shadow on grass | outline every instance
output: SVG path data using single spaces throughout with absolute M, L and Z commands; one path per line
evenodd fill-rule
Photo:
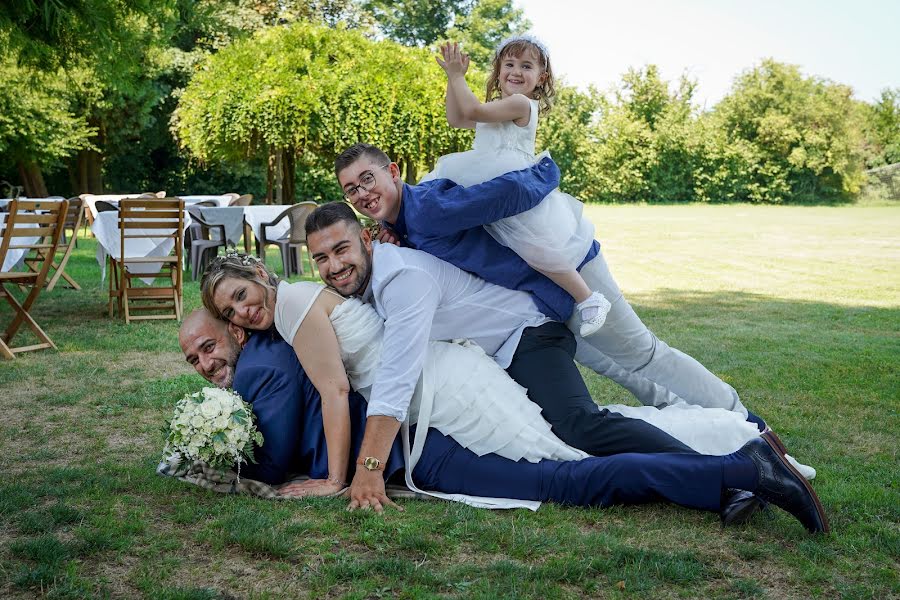
M 123 323 L 105 316 L 106 295 L 95 280 L 81 292 L 59 289 L 40 298 L 35 315 L 62 351 L 32 353 L 0 366 L 0 397 L 23 423 L 2 429 L 0 468 L 25 461 L 23 475 L 0 487 L 0 517 L 10 541 L 0 546 L 0 584 L 23 594 L 48 589 L 73 597 L 146 594 L 156 597 L 215 597 L 229 589 L 242 597 L 259 592 L 252 579 L 281 582 L 272 596 L 350 594 L 360 598 L 440 594 L 448 597 L 681 596 L 751 596 L 764 595 L 884 597 L 897 594 L 896 556 L 900 555 L 900 503 L 896 486 L 900 336 L 900 309 L 790 300 L 739 292 L 701 293 L 672 289 L 630 298 L 636 311 L 661 339 L 696 358 L 736 388 L 747 405 L 774 425 L 793 453 L 820 470 L 815 485 L 829 511 L 835 535 L 811 539 L 784 513 L 765 514 L 747 529 L 720 533 L 714 516 L 667 506 L 596 511 L 547 507 L 537 514 L 493 513 L 439 503 L 407 503 L 407 513 L 385 517 L 344 513 L 342 501 L 283 503 L 220 496 L 154 476 L 152 469 L 163 437 L 156 434 L 178 397 L 203 383 L 179 358 L 175 322 Z M 629 399 L 618 385 L 587 375 L 593 394 L 602 403 Z M 196 282 L 184 290 L 188 310 L 198 305 Z M 56 449 L 56 436 L 65 433 L 78 452 Z M 754 572 L 783 572 L 774 589 Z M 181 559 L 202 566 L 182 572 Z M 30 455 L 19 452 L 19 444 L 31 443 Z M 82 257 L 85 275 L 92 266 Z

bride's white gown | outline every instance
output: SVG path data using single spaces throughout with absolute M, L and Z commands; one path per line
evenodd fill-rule
M 485 226 L 486 230 L 500 243 L 512 249 L 530 265 L 546 272 L 557 272 L 575 269 L 587 254 L 594 239 L 594 226 L 588 219 L 582 218 L 583 203 L 557 188 L 532 209 Z M 530 100 L 531 114 L 527 126 L 519 127 L 514 122 L 476 123 L 473 150 L 445 155 L 439 158 L 433 171 L 422 177 L 422 182 L 438 178 L 446 178 L 464 186 L 478 184 L 509 172 L 529 167 L 548 153 L 534 156 L 539 107 L 537 100 Z
M 539 407 L 528 399 L 525 390 L 511 379 L 479 346 L 470 343 L 430 342 L 422 373 L 409 409 L 409 422 L 419 428 L 432 427 L 479 455 L 494 453 L 513 460 L 525 459 L 534 462 L 544 459 L 577 460 L 588 455 L 560 441 L 541 416 Z M 602 407 L 626 416 L 648 421 L 702 454 L 724 455 L 735 451 L 759 434 L 757 428 L 732 411 L 680 404 L 664 408 L 613 405 Z M 368 400 L 380 360 L 384 327 L 383 320 L 371 306 L 351 297 L 335 307 L 330 317 L 340 347 L 341 357 L 351 385 Z M 288 283 L 280 282 L 276 299 L 275 324 L 283 338 L 291 341 L 323 285 L 309 282 Z M 410 471 L 418 455 L 414 446 Z

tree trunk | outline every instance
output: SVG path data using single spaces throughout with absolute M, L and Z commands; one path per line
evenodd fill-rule
M 24 189 L 24 195 L 33 198 L 41 198 L 49 195 L 39 166 L 32 161 L 24 162 L 20 160 L 17 164 L 19 173 Z
M 102 170 L 103 158 L 101 154 L 92 150 L 86 150 L 86 175 L 88 191 L 94 194 L 104 194 L 104 189 Z
M 283 178 L 282 182 L 283 188 L 283 200 L 285 204 L 293 204 L 296 202 L 295 195 L 295 162 L 296 160 L 294 147 L 290 147 L 284 151 L 282 159 L 283 173 Z
M 271 205 L 273 203 L 275 182 L 275 155 L 272 149 L 270 147 L 267 159 L 266 199 L 265 201 L 267 205 Z
M 88 193 L 87 172 L 87 157 L 84 150 L 78 152 L 75 158 L 74 164 L 70 164 L 70 169 L 73 173 L 69 176 L 73 181 L 73 194 L 78 195 Z
M 415 161 L 410 159 L 405 160 L 406 168 L 406 183 L 414 186 L 417 182 L 417 169 Z
M 103 176 L 102 178 L 103 157 L 101 153 L 91 149 L 84 149 L 78 152 L 76 165 L 77 173 L 74 179 L 77 183 L 75 194 L 89 193 L 96 194 L 104 194 Z M 98 133 L 91 141 L 97 148 L 103 148 L 105 142 L 104 127 L 100 121 L 92 118 L 88 120 L 91 126 L 97 127 Z
M 283 204 L 283 169 L 282 165 L 283 159 L 283 150 L 277 149 L 275 157 L 275 174 L 276 178 L 275 195 L 275 204 Z
M 76 195 L 80 194 L 78 182 L 77 159 L 77 154 L 76 157 L 76 162 L 71 162 L 71 161 L 67 163 L 67 171 L 70 187 L 70 192 L 73 193 L 69 195 Z

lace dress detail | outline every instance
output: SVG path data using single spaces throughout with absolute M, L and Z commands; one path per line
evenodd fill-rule
M 547 272 L 557 272 L 575 269 L 584 259 L 594 239 L 594 229 L 589 220 L 582 218 L 583 204 L 557 188 L 532 209 L 485 226 L 486 230 L 500 243 L 512 249 L 531 266 Z M 549 153 L 534 156 L 538 113 L 538 101 L 531 100 L 531 115 L 527 126 L 519 127 L 513 122 L 477 123 L 473 150 L 443 156 L 437 162 L 434 170 L 421 180 L 446 178 L 466 187 L 483 182 L 508 172 L 528 168 Z

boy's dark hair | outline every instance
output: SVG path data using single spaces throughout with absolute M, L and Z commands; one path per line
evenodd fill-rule
M 357 230 L 361 229 L 361 225 L 356 215 L 350 206 L 343 202 L 337 201 L 324 204 L 319 206 L 308 215 L 305 224 L 305 231 L 307 236 L 314 232 L 319 231 L 339 222 L 345 222 L 350 226 L 355 226 Z
M 348 148 L 335 159 L 335 175 L 339 176 L 340 172 L 357 160 L 365 156 L 385 165 L 392 162 L 388 155 L 379 148 L 373 145 L 364 143 L 358 143 Z

